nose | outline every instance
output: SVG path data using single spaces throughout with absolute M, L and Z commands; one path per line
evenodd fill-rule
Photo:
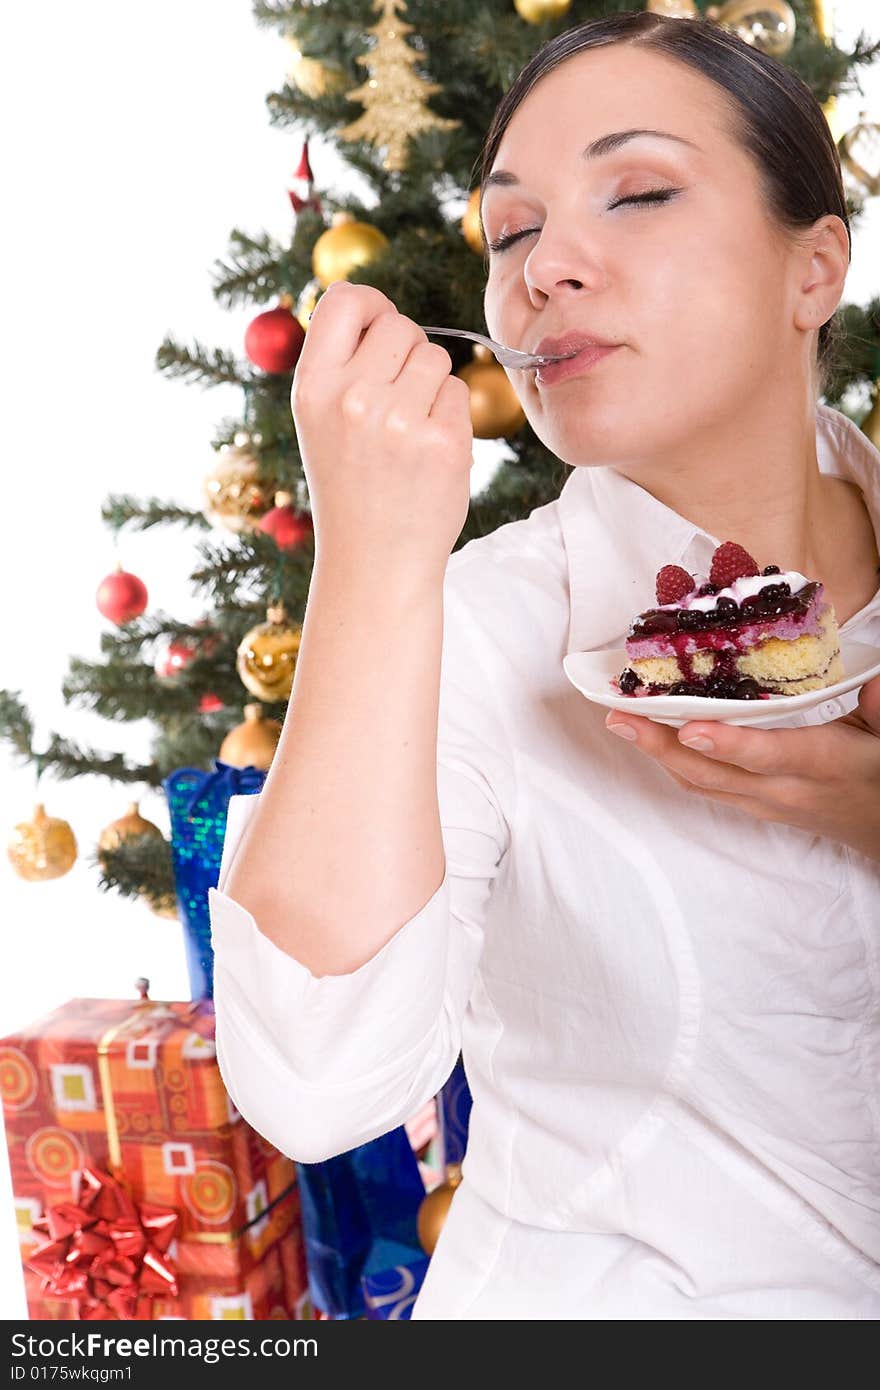
M 542 308 L 551 296 L 574 295 L 599 290 L 606 285 L 606 274 L 597 256 L 577 233 L 569 229 L 550 230 L 546 223 L 524 262 L 524 277 L 531 303 L 536 308 Z

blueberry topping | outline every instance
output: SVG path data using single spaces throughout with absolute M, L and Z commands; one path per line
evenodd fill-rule
M 755 618 L 760 616 L 762 605 L 760 595 L 751 595 L 743 599 L 741 606 L 741 612 L 744 617 Z
M 727 678 L 717 674 L 713 674 L 708 679 L 706 686 L 706 694 L 712 698 L 735 698 L 736 683 Z
M 701 611 L 697 609 L 681 609 L 678 615 L 678 622 L 679 628 L 683 631 L 695 631 L 703 626 L 703 615 Z
M 776 604 L 784 598 L 790 597 L 791 593 L 790 585 L 786 582 L 777 583 L 766 586 L 760 591 L 762 599 L 767 603 Z
M 746 677 L 739 680 L 736 685 L 735 694 L 735 698 L 743 700 L 752 700 L 760 698 L 761 691 L 758 683 L 754 678 Z
M 669 689 L 669 695 L 698 695 L 702 692 L 699 687 L 686 681 L 680 681 L 673 684 Z
M 763 576 L 767 576 L 780 573 L 780 567 L 776 565 L 768 565 L 763 569 L 762 574 Z
M 630 668 L 625 668 L 621 674 L 618 681 L 618 685 L 621 691 L 625 694 L 631 694 L 637 687 L 640 683 L 638 675 Z
M 697 592 L 699 596 L 705 596 L 714 595 L 719 592 L 718 586 L 710 582 L 709 582 L 702 585 Z
M 723 596 L 718 599 L 714 615 L 719 622 L 723 623 L 735 621 L 739 614 L 739 607 L 734 599 L 728 596 Z

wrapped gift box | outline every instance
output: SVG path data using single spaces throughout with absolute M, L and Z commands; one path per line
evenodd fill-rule
M 75 1201 L 84 1169 L 101 1169 L 115 1176 L 135 1200 L 173 1209 L 179 1217 L 169 1258 L 178 1280 L 177 1296 L 152 1296 L 148 1316 L 194 1319 L 295 1318 L 312 1317 L 295 1165 L 249 1127 L 228 1098 L 216 1063 L 213 1006 L 210 1001 L 161 1003 L 142 998 L 139 1002 L 77 998 L 0 1043 L 0 1085 L 23 1262 L 27 1262 L 48 1237 L 37 1227 L 50 1209 Z M 39 1274 L 27 1270 L 25 1280 L 30 1316 L 37 1319 L 78 1318 L 82 1307 L 43 1288 Z
M 367 1318 L 373 1320 L 410 1320 L 412 1308 L 424 1280 L 429 1264 L 428 1256 L 418 1256 L 414 1254 L 410 1261 L 398 1264 L 364 1276 L 362 1283 Z

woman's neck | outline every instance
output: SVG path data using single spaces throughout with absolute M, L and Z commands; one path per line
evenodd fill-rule
M 842 622 L 867 603 L 878 588 L 876 537 L 861 491 L 854 485 L 820 472 L 816 455 L 814 398 L 784 401 L 777 390 L 763 407 L 758 400 L 740 417 L 676 446 L 675 456 L 664 461 L 652 456 L 649 467 L 620 465 L 617 469 L 679 514 L 720 540 L 733 540 L 744 546 L 762 568 L 769 563 L 825 582 Z

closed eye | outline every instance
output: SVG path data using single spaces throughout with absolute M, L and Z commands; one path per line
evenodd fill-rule
M 609 211 L 624 205 L 648 205 L 665 203 L 682 191 L 680 188 L 647 190 L 639 195 L 632 195 L 616 200 L 609 205 Z M 531 234 L 540 230 L 539 228 L 526 228 L 509 234 L 488 243 L 488 250 L 495 253 L 501 252 L 523 237 Z

